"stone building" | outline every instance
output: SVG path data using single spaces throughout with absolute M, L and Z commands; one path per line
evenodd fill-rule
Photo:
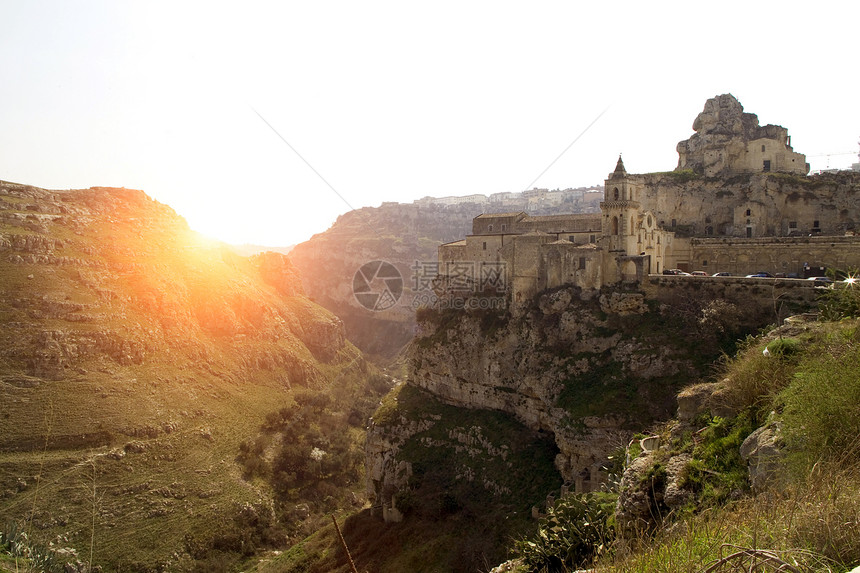
M 805 176 L 809 169 L 804 155 L 792 150 L 786 128 L 772 125 L 759 126 L 756 114 L 744 113 L 741 104 L 729 93 L 708 100 L 693 125 L 694 135 L 678 144 L 679 164 L 674 172 L 628 175 L 620 156 L 614 171 L 607 176 L 599 214 L 530 216 L 523 212 L 485 214 L 474 218 L 472 233 L 462 240 L 439 246 L 440 273 L 445 290 L 481 291 L 480 274 L 474 268 L 493 268 L 504 275 L 506 288 L 514 309 L 524 304 L 538 291 L 567 284 L 593 289 L 609 284 L 640 282 L 667 269 L 702 270 L 710 274 L 721 271 L 742 275 L 760 271 L 800 276 L 809 268 L 860 268 L 860 237 L 853 236 L 860 221 L 860 174 L 853 172 Z M 472 281 L 457 281 L 457 270 L 472 265 Z

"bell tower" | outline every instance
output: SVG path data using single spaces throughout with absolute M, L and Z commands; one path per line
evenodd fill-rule
M 637 244 L 637 226 L 641 207 L 637 199 L 637 187 L 633 178 L 629 176 L 619 155 L 615 169 L 605 181 L 604 201 L 600 205 L 602 216 L 602 235 L 603 243 L 609 251 L 624 255 L 638 255 Z

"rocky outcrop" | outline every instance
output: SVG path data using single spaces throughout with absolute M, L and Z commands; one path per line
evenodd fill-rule
M 396 508 L 395 494 L 405 488 L 413 470 L 410 462 L 398 459 L 400 449 L 406 441 L 416 434 L 431 427 L 435 423 L 433 419 L 411 421 L 404 418 L 393 424 L 384 426 L 372 424 L 368 432 L 365 444 L 367 493 L 386 522 L 396 522 L 402 520 L 402 513 Z
M 748 144 L 755 140 L 772 140 L 777 147 L 776 152 L 792 152 L 789 142 L 787 128 L 775 125 L 760 126 L 757 115 L 743 112 L 743 107 L 737 99 L 730 94 L 723 94 L 707 100 L 703 110 L 696 118 L 692 127 L 696 133 L 688 139 L 678 143 L 677 148 L 679 159 L 678 170 L 690 169 L 710 177 L 721 175 L 728 175 L 740 171 L 749 171 L 753 165 L 746 161 L 748 153 Z M 782 164 L 775 161 L 773 167 L 775 171 L 786 171 L 805 174 L 808 170 L 802 155 L 794 154 L 799 161 Z M 754 171 L 761 171 L 761 166 L 756 162 Z M 775 157 L 775 155 L 764 155 L 764 157 Z
M 258 266 L 260 274 L 264 281 L 276 288 L 279 293 L 284 296 L 290 296 L 305 295 L 301 283 L 301 278 L 299 274 L 288 257 L 282 254 L 274 252 L 263 252 L 251 258 Z
M 568 288 L 543 293 L 528 312 L 516 318 L 490 312 L 443 311 L 423 313 L 419 335 L 408 350 L 410 376 L 407 383 L 430 393 L 441 402 L 461 408 L 506 412 L 531 429 L 551 434 L 559 451 L 554 462 L 561 477 L 577 491 L 596 490 L 607 478 L 607 457 L 627 444 L 632 433 L 659 419 L 668 419 L 674 411 L 677 386 L 698 376 L 695 364 L 702 362 L 697 352 L 717 352 L 717 347 L 692 345 L 687 334 L 659 327 L 665 320 L 677 320 L 678 313 L 670 306 L 651 311 L 641 293 L 613 291 L 597 293 Z M 380 435 L 372 426 L 368 437 L 367 460 L 371 493 L 388 498 L 403 484 L 406 459 L 397 448 L 417 430 L 408 423 L 387 425 Z

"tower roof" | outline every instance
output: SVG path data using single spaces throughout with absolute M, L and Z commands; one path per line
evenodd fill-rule
M 612 174 L 612 177 L 622 177 L 627 175 L 626 169 L 625 169 L 621 155 L 620 154 L 614 171 Z

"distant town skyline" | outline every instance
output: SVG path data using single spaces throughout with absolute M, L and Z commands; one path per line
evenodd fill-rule
M 549 1 L 522 5 L 503 3 L 294 2 L 245 4 L 36 0 L 2 5 L 0 14 L 6 28 L 0 40 L 0 179 L 51 188 L 110 186 L 136 188 L 173 207 L 196 230 L 229 242 L 278 246 L 298 243 L 327 228 L 345 211 L 388 201 L 409 203 L 420 198 L 601 185 L 621 153 L 630 173 L 672 170 L 677 164 L 676 143 L 692 135 L 692 123 L 708 98 L 730 92 L 762 123 L 786 126 L 795 150 L 806 155 L 812 169 L 847 168 L 857 160 L 860 119 L 852 77 L 855 29 L 860 7 L 852 2 L 831 2 L 787 8 L 784 4 L 724 1 L 719 8 L 679 2 L 587 4 Z

